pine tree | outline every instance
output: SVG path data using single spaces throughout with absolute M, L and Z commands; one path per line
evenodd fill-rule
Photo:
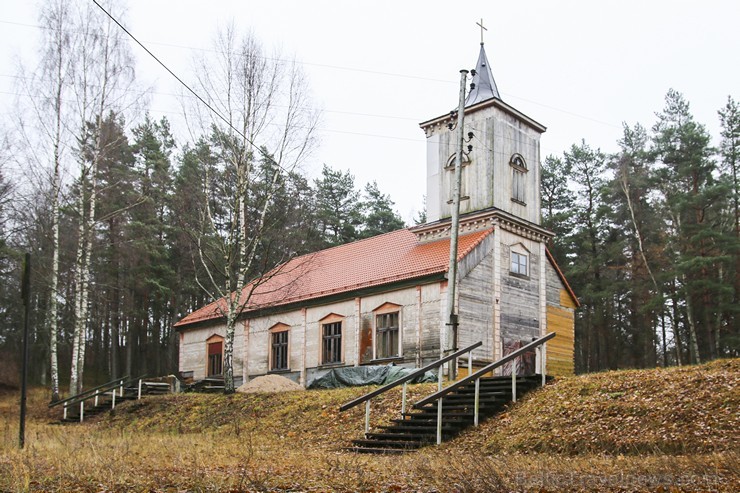
M 613 345 L 609 327 L 611 305 L 603 303 L 609 288 L 614 286 L 607 277 L 607 255 L 606 248 L 609 229 L 606 225 L 603 195 L 605 184 L 604 175 L 606 167 L 606 158 L 600 150 L 595 150 L 582 141 L 580 145 L 573 145 L 569 151 L 564 154 L 564 165 L 572 171 L 573 182 L 576 186 L 573 214 L 576 220 L 572 236 L 572 253 L 577 260 L 570 265 L 566 273 L 577 292 L 581 294 L 583 308 L 576 320 L 576 335 L 578 342 L 577 350 L 580 354 L 580 362 L 584 365 L 583 370 L 590 371 L 604 369 L 614 366 L 615 354 L 606 349 Z
M 728 275 L 731 279 L 734 291 L 731 303 L 725 307 L 725 324 L 727 328 L 727 334 L 723 341 L 717 341 L 723 346 L 722 355 L 736 356 L 740 354 L 740 182 L 738 178 L 738 167 L 740 167 L 740 108 L 738 104 L 732 97 L 728 97 L 727 105 L 718 112 L 721 124 L 720 159 L 721 179 L 730 191 L 729 210 L 730 225 L 726 251 L 731 260 L 728 264 Z
M 722 201 L 726 191 L 715 179 L 716 164 L 711 158 L 713 151 L 709 145 L 710 137 L 704 126 L 694 121 L 687 101 L 676 90 L 671 90 L 666 94 L 664 110 L 658 114 L 658 121 L 653 127 L 653 153 L 663 166 L 658 174 L 671 227 L 671 242 L 676 253 L 675 276 L 685 302 L 685 311 L 689 334 L 691 360 L 696 362 L 717 356 L 717 348 L 720 314 L 720 305 L 730 294 L 731 286 L 723 280 L 722 255 L 722 232 L 720 224 Z
M 625 124 L 623 128 L 623 137 L 619 140 L 620 151 L 612 159 L 610 164 L 614 177 L 609 187 L 612 220 L 619 232 L 618 238 L 622 246 L 614 252 L 623 257 L 624 298 L 629 314 L 622 329 L 628 338 L 625 354 L 629 356 L 630 366 L 651 367 L 656 364 L 656 328 L 661 324 L 662 332 L 663 363 L 667 365 L 667 350 L 663 288 L 655 268 L 665 266 L 661 231 L 663 226 L 652 203 L 651 196 L 654 190 L 653 163 L 648 152 L 648 136 L 645 128 L 638 124 L 631 128 Z
M 317 224 L 321 238 L 326 246 L 333 246 L 351 242 L 359 238 L 358 228 L 362 222 L 362 206 L 359 193 L 354 186 L 354 176 L 349 172 L 335 171 L 326 165 L 323 165 L 321 178 L 315 180 Z
M 359 235 L 360 238 L 367 238 L 404 228 L 405 224 L 401 218 L 393 209 L 394 204 L 388 195 L 382 194 L 378 187 L 377 182 L 367 183 L 364 191 L 365 195 L 362 202 L 363 216 L 363 223 L 361 231 Z
M 542 225 L 556 234 L 549 247 L 551 252 L 560 265 L 566 265 L 568 258 L 569 235 L 573 229 L 575 215 L 572 210 L 575 197 L 568 185 L 572 172 L 564 160 L 554 156 L 547 156 L 542 165 L 541 184 L 541 193 Z

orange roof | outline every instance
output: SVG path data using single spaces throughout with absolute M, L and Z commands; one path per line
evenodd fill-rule
M 420 244 L 415 234 L 405 229 L 327 249 L 293 259 L 271 271 L 260 285 L 251 284 L 244 288 L 242 296 L 253 290 L 246 311 L 289 304 L 374 286 L 378 286 L 444 272 L 448 270 L 449 256 L 449 239 Z M 174 325 L 180 327 L 203 321 L 222 318 L 225 311 L 225 300 L 221 299 L 191 313 Z M 466 255 L 494 230 L 489 229 L 460 236 L 458 246 L 458 261 Z

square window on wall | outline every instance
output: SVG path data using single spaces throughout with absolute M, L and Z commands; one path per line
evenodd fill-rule
M 527 255 L 515 252 L 511 252 L 511 273 L 524 276 L 528 276 L 528 257 Z

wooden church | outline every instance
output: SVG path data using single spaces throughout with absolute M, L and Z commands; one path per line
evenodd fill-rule
M 419 124 L 427 141 L 427 223 L 295 258 L 255 291 L 238 324 L 234 342 L 234 373 L 236 385 L 258 376 L 275 372 L 306 386 L 333 368 L 391 363 L 416 368 L 439 358 L 452 344 L 447 326 L 447 298 L 453 181 L 456 151 L 456 131 L 451 131 L 452 115 L 446 114 Z M 465 347 L 481 340 L 483 344 L 473 352 L 473 365 L 482 367 L 550 331 L 558 334 L 546 347 L 547 373 L 560 376 L 574 372 L 574 312 L 579 302 L 546 247 L 553 233 L 540 226 L 540 138 L 547 128 L 501 100 L 482 43 L 471 90 L 465 101 L 465 133 L 472 132 L 475 138 L 473 148 L 463 157 L 460 193 L 460 220 L 455 301 L 458 316 L 457 347 Z M 184 317 L 175 325 L 180 334 L 179 368 L 183 376 L 199 379 L 222 374 L 225 321 L 217 301 Z

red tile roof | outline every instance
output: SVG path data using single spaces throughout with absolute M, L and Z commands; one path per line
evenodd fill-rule
M 264 282 L 255 288 L 245 311 L 289 304 L 374 286 L 379 286 L 447 271 L 449 260 L 449 239 L 420 244 L 415 234 L 406 229 L 331 248 L 296 258 L 275 269 Z M 202 321 L 222 318 L 225 311 L 224 299 L 212 303 L 188 315 L 174 325 L 179 328 Z M 489 229 L 460 236 L 458 246 L 458 261 L 466 255 L 494 230 Z M 250 283 L 243 292 L 243 297 L 252 287 Z

